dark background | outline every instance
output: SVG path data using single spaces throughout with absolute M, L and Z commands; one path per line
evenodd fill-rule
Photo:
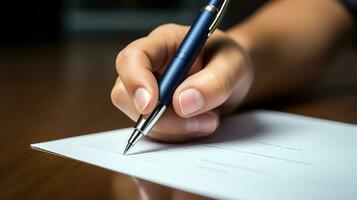
M 122 37 L 123 35 L 134 37 L 146 34 L 148 31 L 161 24 L 171 22 L 182 24 L 190 24 L 193 20 L 201 7 L 205 4 L 206 0 L 165 0 L 152 0 L 148 1 L 138 0 L 103 0 L 99 1 L 91 0 L 50 0 L 52 1 L 40 0 L 29 1 L 23 0 L 16 1 L 2 1 L 0 5 L 1 21 L 1 36 L 0 40 L 1 44 L 9 45 L 14 44 L 19 45 L 50 42 L 66 39 L 73 37 L 84 37 L 96 35 L 94 37 Z M 266 1 L 263 0 L 252 0 L 248 1 L 240 0 L 233 0 L 223 26 L 226 27 L 243 19 Z

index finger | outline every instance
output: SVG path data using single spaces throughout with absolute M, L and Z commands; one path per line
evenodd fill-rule
M 158 97 L 158 88 L 157 81 L 152 71 L 158 71 L 163 70 L 167 63 L 175 52 L 178 44 L 181 41 L 185 34 L 184 32 L 185 28 L 177 25 L 166 25 L 155 30 L 148 36 L 137 40 L 130 44 L 123 50 L 119 54 L 116 61 L 116 68 L 121 79 L 127 90 L 129 95 L 133 100 L 138 111 L 142 114 L 148 114 L 156 105 Z

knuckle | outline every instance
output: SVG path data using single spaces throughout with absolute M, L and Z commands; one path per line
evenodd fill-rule
M 115 106 L 119 107 L 123 100 L 123 98 L 122 98 L 124 95 L 125 89 L 123 85 L 123 84 L 119 83 L 121 84 L 116 84 L 113 88 L 111 92 L 111 98 L 112 102 Z
M 120 77 L 124 77 L 123 76 L 127 70 L 125 70 L 127 65 L 131 63 L 133 63 L 139 60 L 142 54 L 142 51 L 137 47 L 132 46 L 128 46 L 119 53 L 116 59 L 116 68 L 118 73 Z
M 122 62 L 129 62 L 136 58 L 141 54 L 141 50 L 136 47 L 130 46 L 130 45 L 124 49 L 118 54 L 117 59 L 117 64 L 118 64 Z
M 226 97 L 230 96 L 232 89 L 232 84 L 229 80 L 228 76 L 224 73 L 221 72 L 217 70 L 211 70 L 209 74 L 213 81 L 214 82 L 218 84 L 218 91 L 222 91 L 220 92 Z
M 122 67 L 123 67 L 123 63 L 129 63 L 134 61 L 138 59 L 139 59 L 142 54 L 142 50 L 141 50 L 133 45 L 129 45 L 119 53 L 116 59 L 116 66 L 118 70 Z

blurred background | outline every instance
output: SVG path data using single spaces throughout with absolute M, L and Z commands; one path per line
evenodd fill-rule
M 101 37 L 136 37 L 144 35 L 157 26 L 164 23 L 169 23 L 190 24 L 197 14 L 199 9 L 205 4 L 206 0 L 172 0 L 168 1 L 162 0 L 152 0 L 148 1 L 138 0 L 104 0 L 100 1 L 90 0 L 57 0 L 49 1 L 41 0 L 29 1 L 22 0 L 18 1 L 3 1 L 1 7 L 2 33 L 1 44 L 28 44 L 40 42 L 46 42 L 75 37 L 86 37 L 90 36 Z M 257 8 L 263 4 L 266 0 L 251 0 L 249 1 L 239 0 L 232 1 L 228 15 L 224 21 L 223 27 L 227 27 L 228 25 L 242 20 Z

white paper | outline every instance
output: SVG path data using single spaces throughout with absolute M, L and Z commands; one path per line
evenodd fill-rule
M 190 192 L 214 198 L 227 199 L 357 199 L 357 126 L 353 125 L 270 111 L 255 111 L 228 118 L 222 122 L 218 131 L 210 137 L 189 143 L 181 144 L 164 144 L 145 139 L 139 142 L 131 151 L 129 155 L 123 157 L 122 153 L 132 129 L 124 129 L 70 138 L 30 145 L 32 148 L 67 157 L 171 187 Z

